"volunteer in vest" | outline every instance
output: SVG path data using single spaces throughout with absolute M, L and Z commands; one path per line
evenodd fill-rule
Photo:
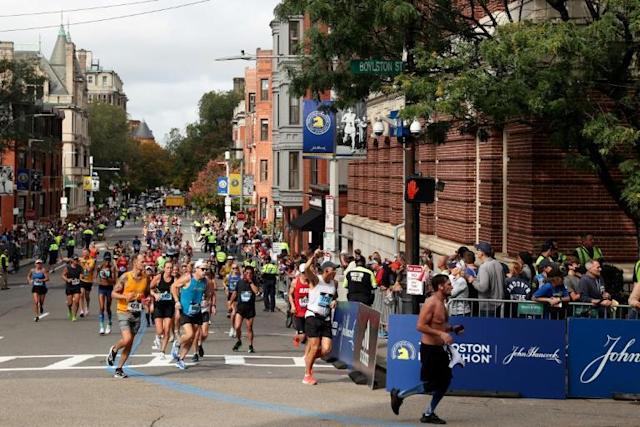
M 67 316 L 69 320 L 76 321 L 81 296 L 80 277 L 82 273 L 82 268 L 79 264 L 79 259 L 77 255 L 74 255 L 63 271 L 62 278 L 66 285 L 65 291 L 67 302 L 68 314 Z
M 83 249 L 82 256 L 79 261 L 82 268 L 82 274 L 80 278 L 81 295 L 80 302 L 80 317 L 88 316 L 89 312 L 90 298 L 90 293 L 91 293 L 96 265 L 95 259 L 91 257 L 87 249 Z
M 102 335 L 111 333 L 112 327 L 112 312 L 111 308 L 112 302 L 112 294 L 114 286 L 116 282 L 116 269 L 112 262 L 112 257 L 110 252 L 105 252 L 103 256 L 103 261 L 98 270 L 98 285 L 99 307 L 99 334 Z M 105 311 L 107 315 L 107 323 L 105 323 Z
M 82 232 L 84 242 L 84 246 L 87 250 L 93 238 L 94 233 L 92 229 L 88 228 L 87 228 Z
M 178 369 L 187 369 L 184 360 L 193 342 L 195 335 L 195 330 L 202 322 L 201 304 L 203 297 L 208 291 L 208 280 L 206 276 L 208 269 L 206 261 L 200 259 L 195 263 L 193 273 L 181 277 L 175 281 L 171 289 L 175 302 L 175 307 L 180 313 L 180 326 L 184 329 L 180 340 L 179 351 L 175 346 L 172 355 Z
M 5 249 L 0 252 L 0 281 L 2 285 L 0 289 L 5 290 L 9 290 L 8 283 L 8 267 L 9 259 Z
M 595 246 L 594 242 L 594 238 L 592 234 L 588 234 L 581 236 L 582 245 L 576 248 L 576 252 L 578 256 L 581 266 L 586 266 L 587 261 L 596 260 L 603 262 L 603 253 L 599 247 Z
M 74 235 L 71 231 L 68 235 L 66 243 L 67 253 L 67 258 L 71 259 L 73 257 L 75 250 L 76 243 L 75 240 Z
M 276 284 L 278 272 L 278 267 L 273 263 L 268 255 L 263 258 L 264 262 L 261 272 L 261 282 L 264 299 L 263 297 L 264 305 L 264 311 L 270 312 L 274 312 L 276 303 L 275 299 L 276 293 Z
M 294 315 L 294 326 L 296 330 L 296 334 L 293 339 L 293 343 L 296 348 L 299 347 L 300 343 L 304 343 L 306 339 L 305 330 L 305 316 L 308 304 L 309 284 L 305 271 L 305 264 L 301 264 L 299 267 L 299 273 L 296 278 L 292 281 L 289 291 L 289 300 L 292 314 Z
M 32 285 L 32 290 L 34 321 L 38 322 L 44 310 L 43 306 L 48 289 L 47 288 L 47 283 L 49 280 L 49 276 L 48 271 L 44 268 L 42 260 L 39 259 L 35 261 L 35 267 L 30 270 L 27 277 L 28 283 Z
M 151 293 L 154 299 L 154 321 L 156 330 L 156 334 L 152 348 L 154 350 L 160 350 L 162 359 L 165 359 L 166 350 L 170 336 L 173 330 L 173 320 L 175 312 L 175 302 L 171 293 L 171 287 L 176 279 L 173 276 L 174 264 L 170 261 L 166 263 L 162 272 L 154 277 L 151 282 Z
M 227 316 L 230 320 L 230 329 L 228 333 L 229 337 L 235 337 L 235 316 L 236 312 L 237 302 L 232 301 L 232 294 L 236 291 L 238 282 L 242 279 L 239 264 L 233 263 L 231 267 L 231 272 L 224 278 L 225 289 L 227 296 Z
M 232 351 L 239 351 L 242 344 L 241 338 L 242 336 L 242 322 L 245 321 L 247 329 L 247 337 L 249 341 L 248 353 L 255 353 L 253 345 L 254 339 L 253 324 L 256 313 L 255 308 L 255 301 L 258 288 L 255 283 L 253 267 L 248 266 L 244 268 L 242 279 L 238 281 L 235 292 L 232 293 L 231 301 L 237 303 L 234 324 L 237 340 Z
M 216 256 L 215 254 L 217 264 L 217 268 L 218 278 L 222 279 L 223 278 L 222 274 L 223 268 L 227 259 L 227 255 L 222 246 L 218 245 L 217 247 L 216 245 Z
M 546 259 L 550 262 L 554 262 L 552 258 L 553 249 L 554 249 L 553 245 L 553 241 L 547 240 L 542 244 L 541 251 L 535 262 L 535 267 L 538 267 L 542 261 Z
M 206 275 L 208 283 L 207 286 L 207 291 L 203 296 L 201 305 L 202 321 L 201 325 L 195 329 L 196 331 L 193 343 L 194 352 L 192 360 L 197 363 L 200 357 L 205 356 L 203 344 L 208 337 L 211 316 L 216 314 L 216 286 L 215 277 L 210 265 Z
M 105 224 L 101 223 L 97 225 L 98 235 L 104 240 L 105 236 L 104 238 L 106 228 L 107 228 Z
M 331 310 L 335 308 L 337 294 L 335 280 L 336 270 L 339 266 L 329 261 L 323 262 L 320 267 L 320 275 L 316 275 L 315 264 L 323 255 L 322 250 L 316 250 L 312 256 L 305 265 L 305 273 L 309 282 L 309 297 L 305 319 L 305 330 L 307 338 L 307 346 L 305 354 L 305 373 L 302 383 L 315 386 L 317 382 L 313 375 L 313 366 L 316 359 L 327 355 L 331 352 L 332 344 Z
M 53 266 L 54 265 L 56 264 L 58 256 L 59 249 L 59 245 L 56 240 L 55 237 L 51 242 L 49 246 L 49 265 Z
M 141 316 L 144 300 L 148 298 L 149 294 L 149 288 L 148 279 L 143 270 L 144 269 L 143 256 L 138 256 L 134 259 L 132 270 L 121 276 L 118 280 L 112 293 L 112 297 L 117 300 L 117 315 L 122 337 L 116 344 L 111 347 L 107 356 L 106 361 L 109 366 L 113 366 L 116 356 L 120 349 L 123 350 L 117 367 L 114 374 L 114 378 L 125 378 L 128 376 L 123 372 L 123 367 L 129 356 L 134 339 L 141 325 Z
M 375 275 L 372 271 L 365 266 L 366 262 L 365 257 L 356 258 L 356 267 L 348 272 L 343 281 L 343 285 L 348 291 L 347 297 L 348 301 L 360 302 L 368 306 L 372 306 L 375 296 L 375 290 L 377 287 L 377 283 Z
M 215 232 L 211 229 L 210 228 L 206 236 L 206 241 L 207 243 L 205 247 L 205 252 L 213 252 L 215 247 L 216 240 L 216 236 Z

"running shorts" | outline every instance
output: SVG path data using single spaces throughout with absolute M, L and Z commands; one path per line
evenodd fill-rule
M 210 312 L 207 311 L 207 312 L 200 313 L 202 314 L 202 324 L 207 323 L 210 321 Z
M 154 318 L 173 318 L 175 313 L 175 305 L 172 300 L 168 302 L 164 301 L 163 302 L 157 301 L 154 307 Z
M 301 317 L 295 316 L 293 320 L 293 323 L 296 330 L 298 334 L 305 334 L 305 317 L 303 316 Z
M 66 295 L 80 294 L 81 293 L 81 289 L 80 285 L 71 285 L 67 284 L 65 290 Z
M 141 325 L 141 315 L 139 314 L 127 313 L 123 313 L 117 312 L 118 321 L 121 331 L 126 331 L 124 330 L 130 331 L 135 335 L 137 333 Z
M 182 326 L 186 324 L 199 325 L 203 324 L 202 319 L 202 313 L 198 313 L 192 316 L 185 315 L 182 311 L 181 314 L 179 322 L 180 326 Z
M 305 319 L 305 330 L 307 337 L 312 338 L 333 338 L 332 331 L 331 323 L 329 318 L 325 318 L 316 316 L 310 316 Z
M 421 343 L 420 348 L 421 370 L 421 380 L 424 384 L 425 390 L 427 392 L 439 391 L 443 393 L 447 391 L 452 378 L 452 372 L 449 366 L 449 356 L 442 345 L 429 345 Z
M 241 303 L 237 304 L 236 313 L 245 319 L 251 319 L 255 317 L 256 316 L 255 305 L 253 305 L 239 304 Z
M 85 281 L 80 281 L 80 287 L 86 291 L 89 292 L 92 290 L 93 283 L 83 282 Z
M 39 295 L 46 295 L 48 291 L 48 288 L 45 286 L 32 286 L 32 293 L 36 293 Z
M 99 285 L 98 288 L 98 294 L 101 295 L 108 297 L 108 298 L 112 296 L 111 295 L 113 290 L 113 286 L 107 286 Z

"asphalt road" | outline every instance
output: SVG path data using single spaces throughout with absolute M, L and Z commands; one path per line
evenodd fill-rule
M 97 292 L 94 286 L 89 317 L 73 323 L 67 320 L 64 292 L 59 270 L 55 272 L 45 304 L 46 316 L 37 324 L 32 319 L 30 287 L 26 286 L 25 269 L 10 278 L 10 291 L 0 291 L 0 425 L 5 426 L 191 426 L 260 426 L 407 425 L 416 424 L 429 397 L 419 396 L 407 399 L 398 417 L 390 411 L 388 393 L 353 384 L 344 372 L 326 365 L 316 368 L 317 386 L 308 386 L 301 383 L 304 371 L 301 351 L 291 345 L 291 330 L 285 329 L 283 313 L 263 313 L 259 304 L 255 327 L 255 354 L 230 351 L 235 339 L 227 337 L 229 323 L 223 312 L 213 318 L 212 333 L 204 346 L 206 354 L 201 362 L 182 372 L 152 353 L 153 328 L 142 328 L 127 369 L 129 379 L 115 379 L 104 363 L 104 355 L 119 336 L 118 325 L 110 336 L 98 335 Z M 544 425 L 589 426 L 614 426 L 634 424 L 638 409 L 635 404 L 605 400 L 549 400 L 446 397 L 440 405 L 438 414 L 452 425 L 471 426 L 540 426 Z M 123 229 L 106 233 L 110 241 L 131 239 L 141 231 L 139 226 L 128 225 Z M 223 301 L 224 295 L 220 290 L 219 301 Z

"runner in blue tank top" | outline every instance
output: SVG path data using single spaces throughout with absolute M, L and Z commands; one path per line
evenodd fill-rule
M 180 310 L 180 326 L 184 329 L 180 341 L 179 350 L 175 346 L 172 353 L 176 366 L 180 369 L 186 369 L 184 361 L 188 351 L 192 344 L 195 336 L 195 330 L 202 322 L 201 303 L 204 295 L 209 296 L 208 283 L 206 275 L 208 268 L 205 260 L 198 260 L 194 267 L 193 275 L 184 275 L 175 281 L 171 291 L 174 297 L 176 310 Z

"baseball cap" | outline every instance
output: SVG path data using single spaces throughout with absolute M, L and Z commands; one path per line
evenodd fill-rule
M 194 266 L 194 269 L 203 268 L 205 269 L 208 268 L 208 267 L 205 260 L 201 259 L 197 260 Z
M 79 256 L 75 254 L 70 258 L 73 260 L 78 260 L 79 258 Z
M 321 264 L 321 270 L 323 271 L 328 268 L 331 268 L 336 269 L 340 266 L 330 261 L 326 261 Z
M 35 264 L 41 264 L 44 262 L 40 259 L 37 259 L 35 262 Z
M 486 254 L 489 255 L 493 254 L 493 252 L 492 248 L 490 244 L 486 242 L 479 242 L 476 246 L 475 244 L 476 249 L 477 249 Z
M 299 265 L 299 269 L 298 267 L 300 273 L 304 273 L 305 272 L 305 268 L 306 264 L 304 263 L 303 263 Z

